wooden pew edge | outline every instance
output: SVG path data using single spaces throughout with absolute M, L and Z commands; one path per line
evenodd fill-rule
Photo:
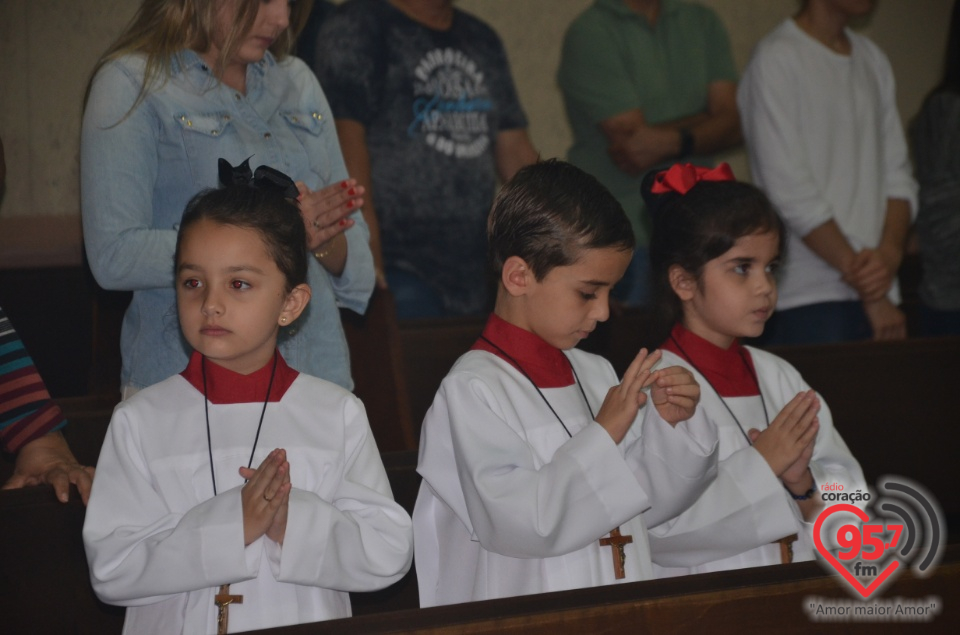
M 742 589 L 754 589 L 753 597 L 764 597 L 766 590 L 801 587 L 818 588 L 826 585 L 842 599 L 850 598 L 837 577 L 816 561 L 791 564 L 630 583 L 420 609 L 411 609 L 259 631 L 265 635 L 318 635 L 347 632 L 357 635 L 366 633 L 429 632 L 444 630 L 454 633 L 457 626 L 480 622 L 505 621 L 538 615 L 574 612 L 592 608 L 682 599 L 713 593 L 730 594 Z M 946 547 L 941 561 L 933 573 L 960 577 L 960 542 Z M 911 570 L 903 573 L 894 583 L 918 578 Z M 959 595 L 956 586 L 943 589 Z M 475 632 L 491 632 L 482 629 Z

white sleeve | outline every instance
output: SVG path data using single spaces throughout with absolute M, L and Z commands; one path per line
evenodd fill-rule
M 209 499 L 182 513 L 173 510 L 154 487 L 147 462 L 140 446 L 136 422 L 131 419 L 130 410 L 121 407 L 114 413 L 97 466 L 97 473 L 86 513 L 83 536 L 93 588 L 100 599 L 110 604 L 133 606 L 156 603 L 174 594 L 255 578 L 260 566 L 261 544 L 258 540 L 245 549 L 240 488 L 234 488 Z
M 590 423 L 561 446 L 547 463 L 538 466 L 528 442 L 506 421 L 510 415 L 517 416 L 508 400 L 502 403 L 480 377 L 462 372 L 445 378 L 424 423 L 419 471 L 433 492 L 453 511 L 484 549 L 513 558 L 540 558 L 558 556 L 578 550 L 649 507 L 648 498 L 626 464 L 611 437 L 599 424 Z
M 639 439 L 630 440 L 631 434 L 626 438 L 626 462 L 649 499 L 650 507 L 644 514 L 644 520 L 649 528 L 675 516 L 695 502 L 717 473 L 718 438 L 716 425 L 705 414 L 699 404 L 690 419 L 671 426 L 661 416 L 649 399 L 640 412 L 639 419 L 633 427 L 642 426 Z
M 883 104 L 883 129 L 882 134 L 884 154 L 884 191 L 887 199 L 904 199 L 910 203 L 911 220 L 915 220 L 918 208 L 918 186 L 913 176 L 908 149 L 896 102 L 895 78 L 889 62 L 879 49 L 875 50 L 879 58 L 878 62 Z
M 345 591 L 371 591 L 386 587 L 402 577 L 411 565 L 413 540 L 411 519 L 404 509 L 394 501 L 388 479 L 362 406 L 358 399 L 345 399 L 342 414 L 346 426 L 345 461 L 342 475 L 330 473 L 328 478 L 341 478 L 335 499 L 327 502 L 315 492 L 295 488 L 291 491 L 286 532 L 282 549 L 267 539 L 271 564 L 278 581 Z
M 764 190 L 779 211 L 790 230 L 802 237 L 835 217 L 832 206 L 819 190 L 810 168 L 812 158 L 806 155 L 803 133 L 799 125 L 804 83 L 795 75 L 793 62 L 784 51 L 767 49 L 761 44 L 744 73 L 737 96 L 744 136 L 749 153 L 751 171 L 756 183 Z
M 649 538 L 652 561 L 665 567 L 694 567 L 738 554 L 797 532 L 799 528 L 780 480 L 775 476 L 762 456 L 752 447 L 746 447 L 734 453 L 719 464 L 717 477 L 691 507 L 675 518 L 650 529 Z

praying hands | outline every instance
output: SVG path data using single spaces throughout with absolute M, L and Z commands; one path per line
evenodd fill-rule
M 275 449 L 267 456 L 256 470 L 245 467 L 238 468 L 240 475 L 248 481 L 241 490 L 244 532 L 244 543 L 246 547 L 264 535 L 282 546 L 286 528 L 289 497 L 292 487 L 289 474 L 290 466 L 284 449 Z

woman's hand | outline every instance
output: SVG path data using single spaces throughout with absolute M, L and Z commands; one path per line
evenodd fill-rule
M 364 190 L 354 179 L 348 179 L 323 188 L 318 191 L 312 191 L 300 180 L 296 184 L 300 193 L 299 204 L 307 235 L 307 245 L 310 252 L 320 253 L 338 236 L 355 224 L 348 216 L 362 207 Z

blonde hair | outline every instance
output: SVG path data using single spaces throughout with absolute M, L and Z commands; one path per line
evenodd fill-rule
M 138 106 L 154 86 L 161 86 L 171 75 L 171 59 L 186 48 L 201 53 L 209 51 L 217 24 L 217 16 L 223 5 L 231 0 L 143 0 L 137 12 L 125 30 L 99 59 L 90 76 L 84 99 L 85 108 L 94 77 L 105 64 L 129 54 L 143 54 L 146 58 L 146 66 L 140 91 L 128 114 Z M 236 0 L 236 16 L 231 29 L 225 36 L 214 71 L 221 74 L 226 62 L 234 55 L 255 22 L 262 0 Z M 281 33 L 269 49 L 278 60 L 289 54 L 310 13 L 314 0 L 299 0 L 292 6 L 288 29 Z

